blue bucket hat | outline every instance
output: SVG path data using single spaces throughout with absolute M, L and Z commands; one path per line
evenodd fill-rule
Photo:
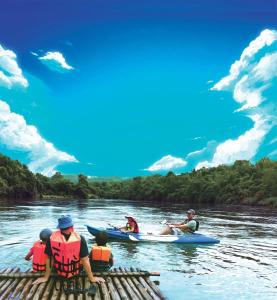
M 73 226 L 74 224 L 70 215 L 62 215 L 58 220 L 58 224 L 57 228 L 59 229 L 63 229 L 68 228 Z

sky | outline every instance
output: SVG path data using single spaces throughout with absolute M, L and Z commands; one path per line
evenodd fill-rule
M 199 168 L 230 164 L 239 159 L 247 159 L 254 163 L 264 156 L 277 160 L 277 92 L 277 14 L 276 1 L 234 0 L 160 0 L 106 1 L 87 0 L 71 1 L 5 0 L 1 2 L 0 17 L 0 152 L 28 165 L 31 170 L 50 176 L 57 171 L 67 174 L 85 174 L 91 176 L 120 176 L 125 177 L 167 173 L 172 170 L 177 174 Z

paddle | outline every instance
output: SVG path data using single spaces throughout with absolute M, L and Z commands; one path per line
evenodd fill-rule
M 116 230 L 120 230 L 118 229 L 120 228 L 113 225 L 110 223 L 107 224 Z
M 136 242 L 140 240 L 135 237 L 131 235 L 128 235 L 129 239 L 132 241 L 136 241 Z M 127 234 L 127 233 L 126 232 L 126 234 Z
M 168 223 L 168 222 L 165 218 L 164 220 L 160 222 L 160 224 L 165 225 L 169 224 Z

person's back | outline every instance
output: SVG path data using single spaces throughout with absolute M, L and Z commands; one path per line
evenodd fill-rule
M 113 259 L 113 255 L 110 247 L 106 246 L 108 237 L 106 233 L 104 232 L 98 232 L 100 233 L 96 234 L 95 241 L 96 239 L 96 245 L 92 246 L 92 248 L 90 254 L 90 259 L 91 269 L 95 272 L 100 272 L 107 271 L 112 267 L 114 262 Z
M 50 229 L 43 229 L 40 233 L 40 240 L 36 241 L 33 245 L 33 246 L 25 257 L 26 261 L 32 259 L 33 264 L 32 265 L 32 272 L 44 272 L 46 269 L 46 263 L 47 255 L 43 252 L 45 252 L 46 243 L 49 239 L 52 233 Z

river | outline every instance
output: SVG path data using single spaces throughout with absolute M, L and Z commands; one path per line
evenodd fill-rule
M 136 267 L 151 271 L 158 271 L 162 274 L 159 280 L 161 289 L 170 300 L 188 299 L 192 300 L 219 299 L 272 299 L 277 300 L 277 221 L 276 212 L 270 210 L 253 208 L 225 209 L 206 208 L 197 210 L 200 226 L 200 233 L 220 238 L 221 244 L 201 247 L 172 244 L 110 242 L 115 258 L 115 266 Z M 125 225 L 124 214 L 128 212 L 136 216 L 138 220 L 142 231 L 158 231 L 162 228 L 160 222 L 165 219 L 177 221 L 183 220 L 187 206 L 174 204 L 153 204 L 146 202 L 141 203 L 121 200 L 94 200 L 82 201 L 73 200 L 69 201 L 38 201 L 17 203 L 5 201 L 0 201 L 0 251 L 1 259 L 0 268 L 11 266 L 20 266 L 23 271 L 31 266 L 30 262 L 25 261 L 24 257 L 38 236 L 41 229 L 47 227 L 52 229 L 56 227 L 58 217 L 62 214 L 71 214 L 75 222 L 77 231 L 85 236 L 90 247 L 92 243 L 91 235 L 86 230 L 85 224 L 106 227 L 108 223 L 119 225 Z

